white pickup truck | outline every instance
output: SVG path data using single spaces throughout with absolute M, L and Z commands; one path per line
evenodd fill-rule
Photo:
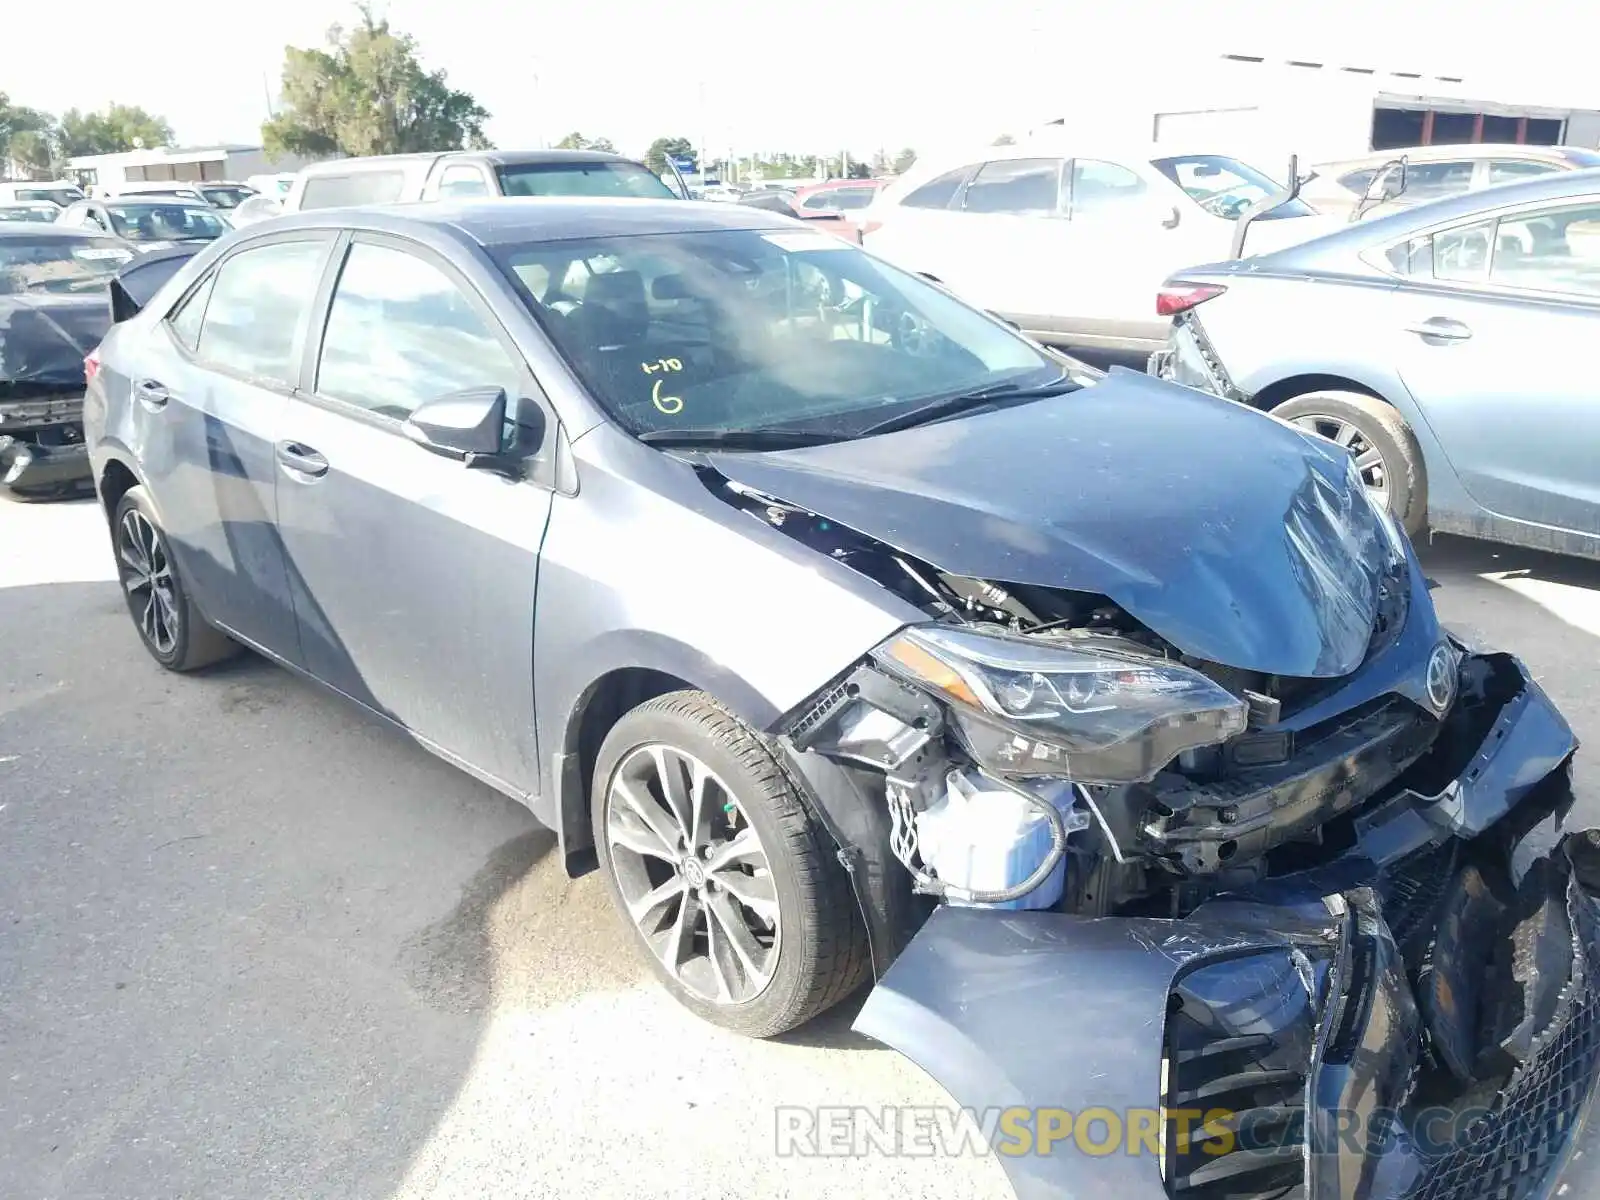
M 309 165 L 298 174 L 281 206 L 284 213 L 331 207 L 498 196 L 609 196 L 653 199 L 688 198 L 688 189 L 670 162 L 659 175 L 641 163 L 613 153 L 581 150 L 487 151 L 439 152 L 338 159 Z

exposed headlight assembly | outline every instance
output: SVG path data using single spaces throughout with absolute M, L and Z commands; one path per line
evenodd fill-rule
M 882 667 L 948 701 L 958 736 L 980 766 L 997 774 L 1062 776 L 1081 782 L 1127 783 L 1149 780 L 1183 750 L 1216 744 L 1246 730 L 1247 704 L 1202 674 L 1179 664 L 1081 649 L 965 628 L 924 626 L 905 629 L 873 652 Z

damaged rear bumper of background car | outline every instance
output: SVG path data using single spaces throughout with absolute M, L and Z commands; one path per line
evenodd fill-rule
M 1584 1175 L 1579 1195 L 1600 1194 L 1600 1136 L 1587 1118 L 1600 1064 L 1600 836 L 1573 833 L 1552 849 L 1545 830 L 1571 807 L 1572 730 L 1514 657 L 1468 654 L 1462 669 L 1490 701 L 1448 721 L 1430 750 L 1387 791 L 1356 812 L 1353 845 L 1327 863 L 1209 900 L 1183 919 L 1097 917 L 939 907 L 879 981 L 855 1028 L 903 1052 L 938 1080 L 962 1108 L 1032 1112 L 1060 1138 L 995 1144 L 1019 1197 L 1406 1197 L 1410 1200 L 1525 1200 Z M 1070 1134 L 1070 1120 L 1088 1112 L 1096 1125 L 1081 1137 Z M 1160 1138 L 1133 1136 L 1156 1113 Z

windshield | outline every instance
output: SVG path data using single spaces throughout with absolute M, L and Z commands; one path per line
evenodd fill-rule
M 201 194 L 211 205 L 221 209 L 233 209 L 245 200 L 256 194 L 253 190 L 238 186 L 216 187 L 207 186 L 199 189 Z
M 502 191 L 506 196 L 574 196 L 673 199 L 676 195 L 659 178 L 641 165 L 626 161 L 601 160 L 515 164 L 498 168 Z
M 52 203 L 62 208 L 86 197 L 80 189 L 68 187 L 41 187 L 35 188 L 16 189 L 15 198 L 20 202 L 35 201 Z
M 0 221 L 20 221 L 52 223 L 62 211 L 49 204 L 38 204 L 34 205 L 0 205 Z
M 496 255 L 556 344 L 597 399 L 622 426 L 636 434 L 715 430 L 806 432 L 847 438 L 936 398 L 994 387 L 1031 388 L 1060 379 L 1064 366 L 1003 325 L 915 276 L 900 272 L 837 238 L 807 230 L 724 230 L 500 247 Z
M 1211 155 L 1192 155 L 1154 160 L 1152 164 L 1201 208 L 1211 215 L 1230 220 L 1239 218 L 1249 206 L 1278 191 L 1281 185 L 1265 174 L 1233 158 Z M 1261 215 L 1260 219 L 1276 219 L 1314 215 L 1314 209 L 1297 199 Z
M 112 275 L 133 257 L 132 252 L 108 238 L 101 239 L 9 237 L 0 240 L 0 294 L 13 295 L 27 293 L 69 293 L 95 290 L 106 285 Z
M 107 210 L 115 232 L 128 240 L 141 242 L 152 241 L 210 240 L 220 237 L 229 230 L 227 226 L 211 209 L 197 205 L 128 204 L 124 205 L 108 205 Z

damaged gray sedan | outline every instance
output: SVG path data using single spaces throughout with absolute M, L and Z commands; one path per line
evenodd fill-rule
M 1529 1197 L 1592 1163 L 1582 1140 L 1600 1052 L 1594 896 L 1600 851 L 1587 835 L 1550 836 L 1569 803 L 1573 733 L 1515 657 L 1463 645 L 1440 627 L 1411 546 L 1338 447 L 1245 407 L 1121 370 L 1102 375 L 1045 352 L 998 321 L 836 239 L 755 209 L 681 203 L 540 200 L 314 213 L 251 228 L 202 251 L 152 296 L 127 281 L 115 288 L 117 324 L 87 365 L 89 449 L 137 636 L 164 668 L 194 670 L 247 646 L 356 702 L 529 807 L 556 831 L 570 872 L 599 868 L 642 953 L 677 1000 L 714 1023 L 760 1037 L 789 1031 L 877 978 L 857 1026 L 917 1060 L 966 1107 L 1158 1115 L 1146 1153 L 1034 1152 L 1005 1158 L 1021 1196 Z

